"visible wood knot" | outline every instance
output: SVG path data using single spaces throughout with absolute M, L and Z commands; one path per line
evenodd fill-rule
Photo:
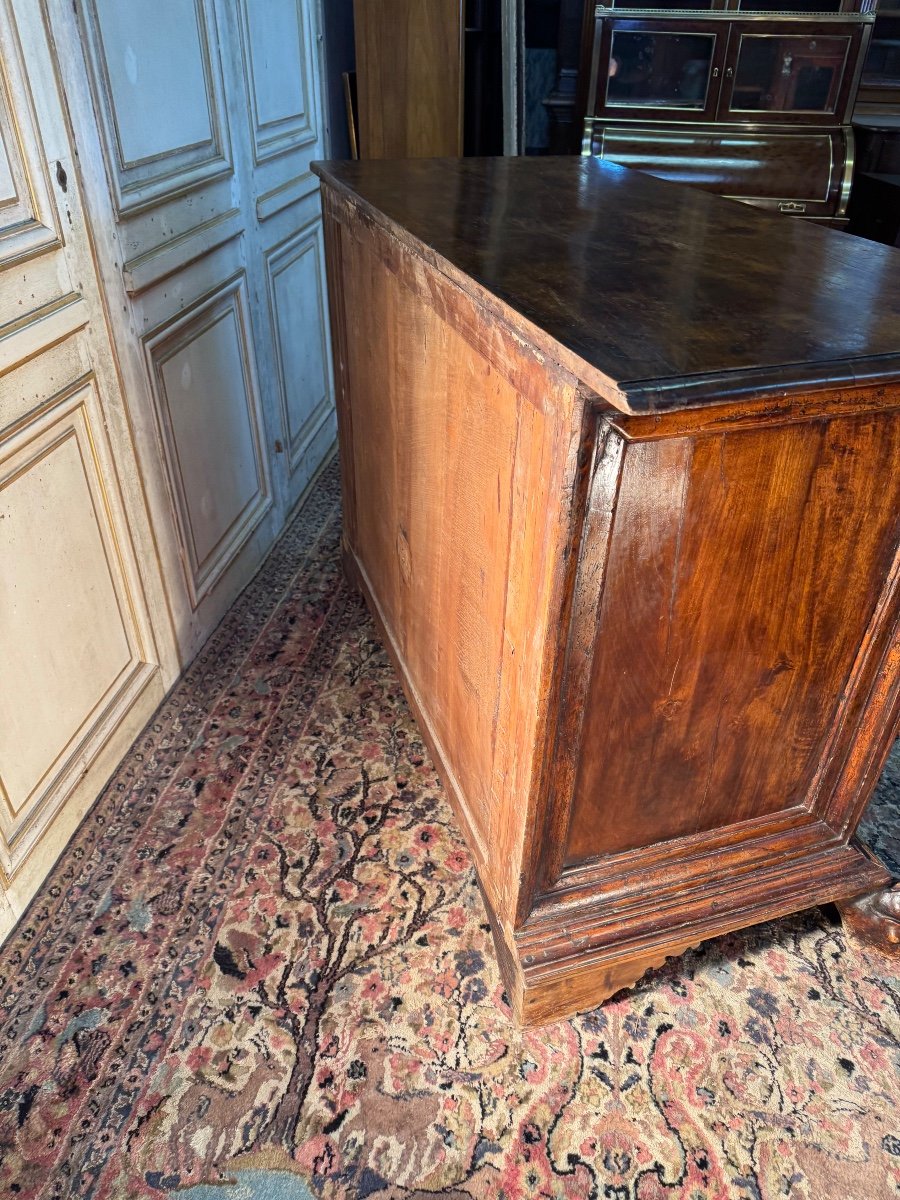
M 400 572 L 404 583 L 409 584 L 411 577 L 411 553 L 409 543 L 404 530 L 399 528 L 397 538 L 397 550 Z

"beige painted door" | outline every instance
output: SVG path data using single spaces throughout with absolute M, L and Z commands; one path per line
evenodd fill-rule
M 178 669 L 177 655 L 107 326 L 58 87 L 40 7 L 34 0 L 0 0 L 0 593 L 0 937 L 11 927 L 133 738 L 152 713 Z
M 335 430 L 326 315 L 323 247 L 317 188 L 308 163 L 324 154 L 318 8 L 311 0 L 69 0 L 46 0 L 52 20 L 119 352 L 182 659 L 193 655 L 258 565 L 334 442 Z

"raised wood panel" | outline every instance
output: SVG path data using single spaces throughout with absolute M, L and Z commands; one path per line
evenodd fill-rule
M 316 141 L 318 136 L 311 90 L 310 33 L 306 22 L 305 5 L 299 0 L 268 0 L 262 5 L 251 0 L 239 0 L 254 157 L 256 164 L 290 150 Z
M 42 149 L 30 86 L 8 0 L 0 0 L 0 160 L 0 269 L 60 246 L 61 237 L 50 192 L 46 162 Z M 0 326 L 7 317 L 7 305 L 0 303 Z
M 123 4 L 116 0 L 86 0 L 83 9 L 83 27 L 95 100 L 104 135 L 106 156 L 119 214 L 137 211 L 232 171 L 214 5 L 208 0 L 154 0 L 154 4 Z
M 258 222 L 265 222 L 283 212 L 288 208 L 301 202 L 318 191 L 318 181 L 310 171 L 304 171 L 301 175 L 291 178 L 259 196 L 256 201 L 256 217 Z
M 245 231 L 245 217 L 239 209 L 230 208 L 196 224 L 192 224 L 188 230 L 177 235 L 165 234 L 146 251 L 135 256 L 123 265 L 123 277 L 127 293 L 133 298 L 139 296 L 162 281 L 179 274 L 227 243 L 240 237 Z
M 266 459 L 264 424 L 254 368 L 244 279 L 240 276 L 154 333 L 145 343 L 154 382 L 158 418 L 192 601 L 195 608 L 227 569 L 272 503 Z
M 0 653 L 3 663 L 3 686 L 0 690 L 0 866 L 7 876 L 13 874 L 93 756 L 155 669 L 147 664 L 132 604 L 129 576 L 109 514 L 117 503 L 109 493 L 95 447 L 99 411 L 93 382 L 88 380 L 0 446 Z
M 287 436 L 289 466 L 292 472 L 298 466 L 308 445 L 332 410 L 332 395 L 326 326 L 321 222 L 317 219 L 271 252 L 266 258 L 271 316 L 276 342 L 276 366 L 284 429 Z
M 610 504 L 615 503 L 614 538 L 597 619 L 596 652 L 587 694 L 568 848 L 569 862 L 637 848 L 661 837 L 675 838 L 808 805 L 815 772 L 895 552 L 900 501 L 900 416 L 894 411 L 779 428 L 629 444 L 620 480 L 610 481 Z M 754 506 L 746 505 L 735 481 L 754 480 Z M 882 501 L 876 509 L 871 503 L 871 478 L 878 478 Z M 686 794 L 696 798 L 690 807 L 678 802 Z M 613 813 L 605 797 L 617 797 Z
M 25 363 L 36 355 L 84 328 L 89 319 L 88 307 L 82 296 L 75 292 L 60 296 L 54 296 L 50 301 L 31 310 L 23 317 L 0 328 L 0 376 Z M 10 392 L 0 399 L 0 429 L 13 420 L 22 395 Z

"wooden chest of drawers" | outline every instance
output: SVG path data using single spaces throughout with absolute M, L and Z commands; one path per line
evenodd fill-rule
M 722 931 L 884 886 L 888 875 L 854 839 L 854 831 L 889 746 L 900 709 L 900 253 L 588 158 L 326 163 L 322 174 L 342 459 L 345 563 L 374 612 L 475 859 L 509 993 L 520 1020 L 534 1023 L 592 1006 L 667 957 Z

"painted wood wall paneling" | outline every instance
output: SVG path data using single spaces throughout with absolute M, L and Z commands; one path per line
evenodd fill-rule
M 72 106 L 96 228 L 115 230 L 105 278 L 138 438 L 145 484 L 159 535 L 169 600 L 182 659 L 194 654 L 258 565 L 335 439 L 318 197 L 308 162 L 324 153 L 320 98 L 320 44 L 317 6 L 306 0 L 218 3 L 213 0 L 165 0 L 165 21 L 139 6 L 125 10 L 113 0 L 83 0 L 76 15 L 62 0 L 49 0 L 65 69 L 75 82 Z M 170 92 L 166 47 L 177 42 L 178 86 Z
M 0 701 L 0 937 L 23 910 L 123 753 L 157 706 L 177 661 L 141 489 L 89 238 L 56 73 L 41 9 L 25 0 L 0 0 L 0 129 L 3 133 L 0 160 L 0 657 L 4 666 Z
M 159 0 L 151 6 L 106 0 L 0 0 L 0 495 L 0 641 L 8 696 L 0 704 L 0 937 L 8 931 L 142 725 L 258 566 L 333 444 L 335 434 L 321 224 L 312 159 L 326 154 L 320 95 L 322 54 L 318 0 Z
M 258 317 L 268 350 L 263 357 L 263 387 L 277 399 L 280 434 L 276 483 L 282 486 L 281 502 L 289 509 L 302 494 L 336 436 L 321 219 L 317 184 L 309 163 L 327 154 L 321 84 L 323 67 L 321 20 L 317 5 L 291 0 L 275 0 L 263 10 L 251 0 L 239 0 L 237 7 L 238 39 L 243 59 L 247 116 L 251 130 L 247 175 L 250 191 L 249 234 L 255 249 L 250 262 L 261 271 L 254 279 L 259 305 Z M 279 94 L 273 93 L 271 79 L 278 71 L 292 83 Z

